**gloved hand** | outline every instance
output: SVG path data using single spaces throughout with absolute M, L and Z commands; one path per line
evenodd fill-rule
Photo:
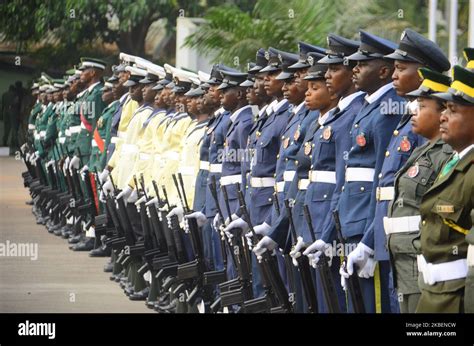
M 345 292 L 347 289 L 347 280 L 350 276 L 341 264 L 340 270 L 339 268 L 339 273 L 341 276 L 341 286 Z
M 193 218 L 196 219 L 196 220 L 198 227 L 202 227 L 207 221 L 207 217 L 201 212 L 195 212 L 188 215 L 185 215 L 184 218 L 187 219 Z
M 107 180 L 102 186 L 102 191 L 104 192 L 105 196 L 107 196 L 113 192 L 113 186 L 111 181 L 109 180 Z
M 373 257 L 369 257 L 366 263 L 363 267 L 358 270 L 358 275 L 359 277 L 367 279 L 374 276 L 374 273 L 377 262 Z
M 305 245 L 305 244 L 302 237 L 300 236 L 297 237 L 297 241 L 296 243 L 292 249 L 289 254 L 292 258 L 293 265 L 296 267 L 298 266 L 297 258 L 299 258 L 302 254 L 301 255 L 301 250 Z
M 147 205 L 145 206 L 149 206 L 148 207 L 152 205 L 155 205 L 153 206 L 158 207 L 159 203 L 158 199 L 159 198 L 155 197 L 153 198 L 145 204 Z
M 239 218 L 239 215 L 238 217 L 235 213 L 233 214 L 229 217 L 228 216 L 225 220 L 225 226 L 229 225 L 230 223 L 231 222 Z
M 30 161 L 30 159 L 31 155 L 29 152 L 25 154 L 25 161 L 31 162 Z
M 275 241 L 268 236 L 264 236 L 257 244 L 253 249 L 252 251 L 254 252 L 258 259 L 268 250 L 273 251 L 278 245 Z
M 370 248 L 361 242 L 359 242 L 357 246 L 347 257 L 347 271 L 349 275 L 352 275 L 354 271 L 354 265 L 357 264 L 359 268 L 363 268 L 366 264 L 370 256 L 374 254 L 374 250 Z
M 142 203 L 146 201 L 146 196 L 142 196 L 142 197 L 138 199 L 135 203 L 136 207 L 137 205 L 137 211 L 138 209 L 138 208 Z
M 99 180 L 101 184 L 103 184 L 109 176 L 110 175 L 110 171 L 108 169 L 104 169 L 99 175 Z
M 86 165 L 85 165 L 81 168 L 80 173 L 81 174 L 83 174 L 87 171 L 89 171 L 89 167 Z
M 55 161 L 53 160 L 51 160 L 49 161 L 45 164 L 46 169 L 47 168 L 48 168 L 53 165 Z
M 229 223 L 225 228 L 224 231 L 227 232 L 228 232 L 233 229 L 238 228 L 242 229 L 243 232 L 246 232 L 249 228 L 249 227 L 246 221 L 241 218 L 237 218 Z
M 134 204 L 138 199 L 138 193 L 136 189 L 132 189 L 132 190 L 126 201 L 128 203 L 132 203 Z
M 178 206 L 178 207 L 173 208 L 166 216 L 168 223 L 168 227 L 172 228 L 171 227 L 171 219 L 173 216 L 177 216 L 179 224 L 180 223 L 183 221 L 184 212 L 183 208 Z
M 303 253 L 303 255 L 307 256 L 309 258 L 311 266 L 314 268 L 316 268 L 318 262 L 320 257 L 323 253 L 328 257 L 329 261 L 329 266 L 331 265 L 332 257 L 332 251 L 331 246 L 327 243 L 320 239 L 318 239 L 306 249 Z
M 212 222 L 213 229 L 218 232 L 219 232 L 220 223 L 219 218 L 220 220 L 220 215 L 218 214 L 216 214 Z
M 80 158 L 76 156 L 72 156 L 74 157 L 69 161 L 69 168 L 72 172 L 73 169 L 79 169 L 80 163 Z
M 265 236 L 269 234 L 271 230 L 271 226 L 264 222 L 264 223 L 261 224 L 254 227 L 254 230 L 257 235 Z M 253 237 L 253 233 L 250 231 L 246 233 L 245 236 L 246 237 L 248 246 L 251 247 L 253 246 L 252 237 Z
M 20 150 L 23 152 L 21 153 L 25 153 L 25 152 L 27 149 L 27 143 L 24 143 L 20 148 Z
M 69 169 L 70 162 L 70 158 L 68 155 L 64 161 L 63 168 L 65 170 Z M 66 170 L 65 173 L 66 175 Z
M 127 201 L 133 190 L 133 188 L 128 185 L 116 196 L 116 199 L 120 199 L 121 198 L 125 201 Z

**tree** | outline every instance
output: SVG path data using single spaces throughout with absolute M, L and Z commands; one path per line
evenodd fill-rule
M 233 5 L 228 5 L 210 8 L 205 15 L 207 22 L 200 27 L 197 32 L 189 36 L 186 41 L 186 45 L 197 48 L 203 54 L 215 54 L 217 61 L 221 61 L 227 64 L 242 68 L 246 63 L 255 59 L 255 53 L 258 48 L 262 47 L 266 48 L 270 46 L 289 51 L 297 52 L 297 44 L 298 40 L 315 44 L 324 45 L 326 41 L 326 35 L 332 28 L 336 13 L 336 9 L 331 1 L 317 0 L 258 0 L 251 12 L 246 12 Z

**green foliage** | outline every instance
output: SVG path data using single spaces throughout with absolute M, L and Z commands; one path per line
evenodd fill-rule
M 235 5 L 229 5 L 209 8 L 205 16 L 207 22 L 200 27 L 198 31 L 187 38 L 186 45 L 196 48 L 204 54 L 215 54 L 216 60 L 238 67 L 242 67 L 248 62 L 255 59 L 255 51 L 259 48 L 273 46 L 280 49 L 297 52 L 297 41 L 303 41 L 314 44 L 325 45 L 326 35 L 331 29 L 336 12 L 330 1 L 318 0 L 258 0 L 251 13 L 242 11 Z

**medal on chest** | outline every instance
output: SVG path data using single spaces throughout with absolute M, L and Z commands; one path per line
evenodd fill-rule
M 283 148 L 284 148 L 286 149 L 289 145 L 289 137 L 286 137 L 283 142 Z
M 361 147 L 365 147 L 367 143 L 366 138 L 364 133 L 363 132 L 356 136 L 356 143 Z
M 304 146 L 304 154 L 308 156 L 310 155 L 312 150 L 312 146 L 311 142 L 306 142 Z
M 298 127 L 296 131 L 295 132 L 293 137 L 296 142 L 300 136 L 301 132 L 300 134 L 300 125 L 298 125 Z
M 417 176 L 419 172 L 419 166 L 417 162 L 416 164 L 410 167 L 407 172 L 407 176 L 411 178 L 413 178 Z
M 97 122 L 97 126 L 98 128 L 102 128 L 103 124 L 103 119 L 104 118 L 100 117 Z
M 328 140 L 330 139 L 332 135 L 332 131 L 331 126 L 326 127 L 323 131 L 323 138 L 324 140 Z
M 400 149 L 402 152 L 406 152 L 410 151 L 411 147 L 411 143 L 410 142 L 407 138 L 407 136 L 404 136 L 400 144 Z

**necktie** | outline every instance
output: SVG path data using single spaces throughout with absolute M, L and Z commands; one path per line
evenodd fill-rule
M 459 156 L 456 152 L 456 154 L 454 154 L 452 158 L 446 163 L 441 172 L 440 177 L 441 178 L 448 174 L 455 166 L 459 160 Z

